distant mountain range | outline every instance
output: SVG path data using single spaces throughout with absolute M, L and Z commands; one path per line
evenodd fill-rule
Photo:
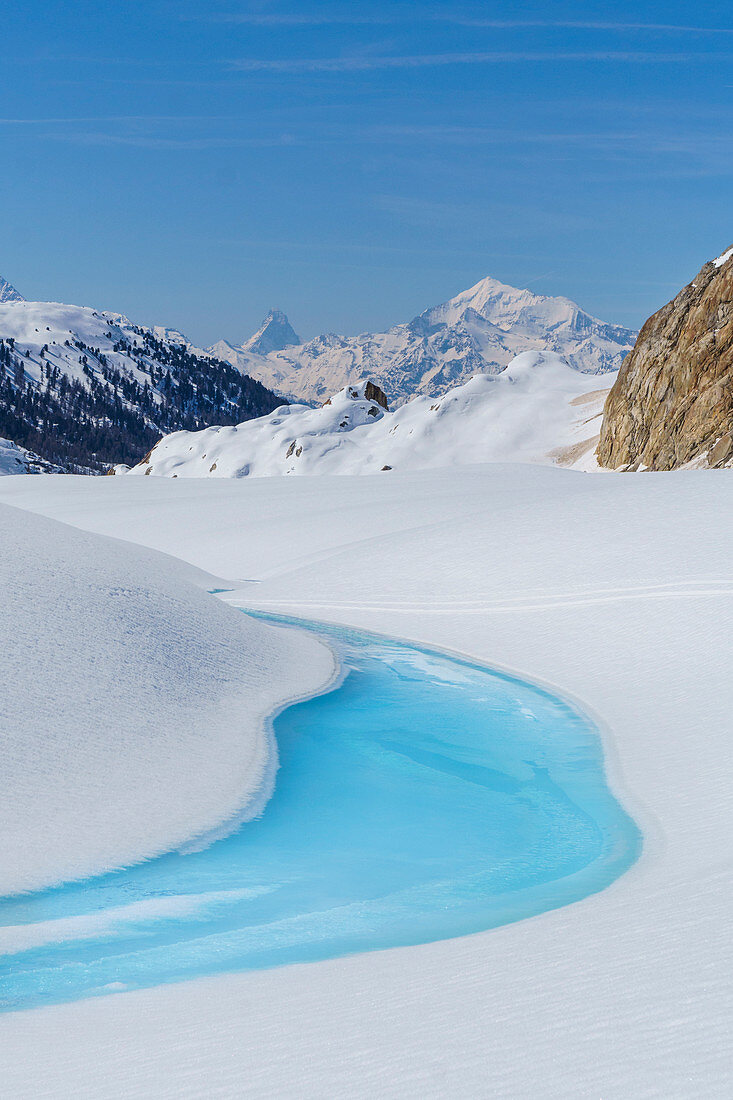
M 373 379 L 398 406 L 418 393 L 436 397 L 478 373 L 499 373 L 516 355 L 529 350 L 546 350 L 562 355 L 573 369 L 594 375 L 616 370 L 635 343 L 635 331 L 597 320 L 567 298 L 542 296 L 487 278 L 442 304 L 426 310 L 411 321 L 382 332 L 347 337 L 329 333 L 302 343 L 283 313 L 273 310 L 255 335 L 238 346 L 221 340 L 207 349 L 210 354 L 231 363 L 289 399 L 318 403 L 349 384 Z
M 268 415 L 235 427 L 215 427 L 199 432 L 179 432 L 163 439 L 131 473 L 178 477 L 255 477 L 333 474 L 373 474 L 489 462 L 527 462 L 597 469 L 594 455 L 603 403 L 615 374 L 599 378 L 574 370 L 557 353 L 532 351 L 520 354 L 502 372 L 480 374 L 438 397 L 419 396 L 390 413 L 384 393 L 370 381 L 349 385 L 317 408 L 301 404 L 280 407 Z
M 205 350 L 195 347 L 178 330 L 137 325 L 120 313 L 57 303 L 27 301 L 9 282 L 0 278 L 0 435 L 30 453 L 31 459 L 4 463 L 6 469 L 47 469 L 99 473 L 116 464 L 134 465 L 163 436 L 181 430 L 196 432 L 213 425 L 233 425 L 264 416 L 291 399 L 318 405 L 336 392 L 373 380 L 398 407 L 417 395 L 441 396 L 478 374 L 497 375 L 520 353 L 540 350 L 563 356 L 572 372 L 600 374 L 617 369 L 635 341 L 635 332 L 596 320 L 568 299 L 539 296 L 487 278 L 459 295 L 386 332 L 348 337 L 326 334 L 303 343 L 282 311 L 272 310 L 254 335 L 237 347 L 222 340 Z
M 104 472 L 116 462 L 135 463 L 164 434 L 180 429 L 197 430 L 212 424 L 233 424 L 268 413 L 283 401 L 238 368 L 190 346 L 183 334 L 169 328 L 138 326 L 119 313 L 57 303 L 28 302 L 7 281 L 0 279 L 0 436 L 21 448 L 16 454 L 7 448 L 0 473 L 56 468 L 71 472 Z

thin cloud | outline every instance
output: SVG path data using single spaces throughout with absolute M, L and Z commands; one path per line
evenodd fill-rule
M 212 132 L 212 123 L 229 123 L 239 128 L 242 122 L 248 121 L 247 116 L 227 115 L 126 115 L 122 116 L 92 116 L 28 118 L 0 118 L 0 127 L 6 126 L 22 130 L 28 128 L 40 140 L 91 146 L 123 146 L 166 150 L 197 150 L 233 148 L 263 148 L 286 147 L 301 143 L 302 139 L 290 132 L 280 132 L 257 135 Z M 206 129 L 201 133 L 201 123 Z
M 574 131 L 570 132 L 532 131 L 521 129 L 508 129 L 500 130 L 477 126 L 384 125 L 373 127 L 363 133 L 364 138 L 375 141 L 427 140 L 441 142 L 463 144 L 534 144 L 606 142 L 626 142 L 638 140 L 649 140 L 649 133 L 634 131 Z
M 692 155 L 708 148 L 718 151 L 728 151 L 731 147 L 730 131 L 704 133 L 698 128 L 681 132 L 679 126 L 673 131 L 666 133 L 657 128 L 618 130 L 560 131 L 511 129 L 500 130 L 477 126 L 384 125 L 371 127 L 359 133 L 360 139 L 385 143 L 392 141 L 404 142 L 409 140 L 477 145 L 496 144 L 504 146 L 532 144 L 545 145 L 618 145 L 642 143 L 649 151 L 683 151 Z
M 496 20 L 456 16 L 442 16 L 436 15 L 431 18 L 465 27 L 495 29 L 535 29 L 539 28 L 550 29 L 565 29 L 594 30 L 620 32 L 626 31 L 637 32 L 711 34 L 733 34 L 733 28 L 724 28 L 658 23 L 650 24 L 606 21 L 532 20 Z
M 409 17 L 397 14 L 371 15 L 361 15 L 346 11 L 342 13 L 215 13 L 185 15 L 180 17 L 187 21 L 204 21 L 210 23 L 215 23 L 269 27 L 307 27 L 337 25 L 352 26 L 373 25 L 377 26 L 390 25 L 407 21 Z
M 303 143 L 292 135 L 286 134 L 260 138 L 215 136 L 209 137 L 170 137 L 147 134 L 114 133 L 106 132 L 76 132 L 72 131 L 46 136 L 53 140 L 86 146 L 129 147 L 153 150 L 182 151 L 197 151 L 232 148 L 287 148 Z
M 697 60 L 710 61 L 714 57 L 707 53 L 660 53 L 645 51 L 515 51 L 479 52 L 412 55 L 366 55 L 323 58 L 246 58 L 230 60 L 227 64 L 234 70 L 244 72 L 307 73 L 311 72 L 340 73 L 395 69 L 408 69 L 457 65 L 507 64 L 533 62 L 596 62 L 681 64 Z
M 441 23 L 478 29 L 568 29 L 627 32 L 714 34 L 733 34 L 733 27 L 726 28 L 668 23 L 645 23 L 586 20 L 494 19 L 451 13 L 421 12 L 418 17 L 414 11 L 395 11 L 379 14 L 362 14 L 346 10 L 341 12 L 239 13 L 213 13 L 182 15 L 181 19 L 226 24 L 280 28 L 293 27 L 393 25 L 419 21 Z
M 0 117 L 0 125 L 20 126 L 86 124 L 162 123 L 228 121 L 237 121 L 235 116 L 225 115 L 126 115 L 124 116 L 86 116 L 74 117 L 6 118 Z

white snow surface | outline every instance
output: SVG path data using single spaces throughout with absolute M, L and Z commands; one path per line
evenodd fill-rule
M 331 653 L 310 637 L 266 627 L 226 607 L 200 587 L 214 581 L 179 561 L 131 545 L 83 532 L 2 504 L 0 510 L 3 537 L 0 552 L 0 677 L 3 687 L 0 709 L 0 789 L 0 895 L 22 892 L 122 866 L 174 848 L 262 801 L 270 793 L 276 758 L 266 718 L 285 701 L 322 686 L 332 671 Z
M 263 417 L 231 427 L 213 427 L 196 433 L 181 431 L 165 436 L 131 473 L 176 477 L 263 477 L 281 475 L 357 474 L 466 465 L 492 461 L 522 461 L 596 468 L 595 452 L 605 398 L 616 374 L 601 379 L 579 373 L 554 353 L 526 352 L 518 356 L 500 374 L 480 374 L 438 398 L 418 397 L 390 413 L 365 397 L 366 382 L 349 385 L 318 409 L 303 405 L 284 406 Z
M 0 438 L 0 476 L 7 475 L 22 474 L 27 473 L 27 457 L 29 453 L 11 441 L 4 438 Z
M 227 600 L 350 624 L 458 651 L 556 687 L 594 714 L 603 732 L 609 782 L 644 831 L 642 860 L 610 888 L 571 906 L 482 934 L 433 944 L 251 974 L 224 976 L 0 1017 L 0 1079 L 12 1100 L 57 1098 L 328 1097 L 473 1097 L 635 1100 L 729 1097 L 733 1091 L 730 1040 L 733 1017 L 731 709 L 733 610 L 731 470 L 597 476 L 531 465 L 492 465 L 355 478 L 184 480 L 153 478 L 7 478 L 0 482 L 0 498 L 104 534 L 140 541 L 241 585 Z
M 723 266 L 733 255 L 733 246 L 713 260 L 713 263 L 716 268 Z
M 59 468 L 30 451 L 5 438 L 0 437 L 0 476 L 47 472 L 60 472 Z
M 32 302 L 19 298 L 3 299 L 0 295 L 0 338 L 15 340 L 15 350 L 23 360 L 26 376 L 37 382 L 41 381 L 43 365 L 57 368 L 71 378 L 88 385 L 82 360 L 85 355 L 90 369 L 98 373 L 101 366 L 92 352 L 76 347 L 77 340 L 101 353 L 110 365 L 142 385 L 151 380 L 143 368 L 148 362 L 140 332 L 151 332 L 157 339 L 196 350 L 179 331 L 158 326 L 148 327 L 137 326 L 124 315 L 113 311 L 99 311 L 91 307 L 49 302 Z M 122 339 L 132 347 L 133 353 L 114 349 Z M 153 389 L 153 397 L 159 401 L 160 395 Z M 40 354 L 47 344 L 48 350 Z
M 297 346 L 283 346 L 282 332 L 289 332 L 297 340 L 284 314 L 278 313 L 277 342 L 260 339 L 270 319 L 266 320 L 257 334 L 238 346 L 223 340 L 208 348 L 209 352 L 234 364 L 276 392 L 300 401 L 320 402 L 350 384 L 372 378 L 398 406 L 419 393 L 436 397 L 480 372 L 499 372 L 516 356 L 525 351 L 547 350 L 562 355 L 575 370 L 595 374 L 618 369 L 635 342 L 636 332 L 595 319 L 567 298 L 542 296 L 486 278 L 441 305 L 428 309 L 408 323 L 395 325 L 385 332 L 346 337 L 329 332 Z

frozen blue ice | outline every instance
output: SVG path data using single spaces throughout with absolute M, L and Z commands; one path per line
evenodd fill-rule
M 244 971 L 461 936 L 539 914 L 603 889 L 631 865 L 641 851 L 641 833 L 607 787 L 600 736 L 592 722 L 564 700 L 530 683 L 445 654 L 355 631 L 304 623 L 333 646 L 344 676 L 330 692 L 287 708 L 273 721 L 280 761 L 275 792 L 261 816 L 200 851 L 175 852 L 125 870 L 0 903 L 0 930 L 15 948 L 0 960 L 0 1006 L 6 1010 L 155 985 L 227 971 Z

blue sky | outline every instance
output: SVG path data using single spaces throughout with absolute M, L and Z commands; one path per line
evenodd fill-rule
M 283 308 L 300 334 L 378 329 L 410 316 L 488 275 L 547 294 L 565 294 L 604 319 L 638 325 L 697 271 L 701 263 L 733 243 L 732 192 L 733 12 L 730 3 L 456 2 L 415 3 L 353 0 L 118 0 L 113 4 L 50 0 L 6 0 L 0 12 L 0 148 L 1 272 L 29 297 L 79 302 L 122 310 L 138 321 L 176 325 L 198 342 L 247 337 L 270 307 Z

